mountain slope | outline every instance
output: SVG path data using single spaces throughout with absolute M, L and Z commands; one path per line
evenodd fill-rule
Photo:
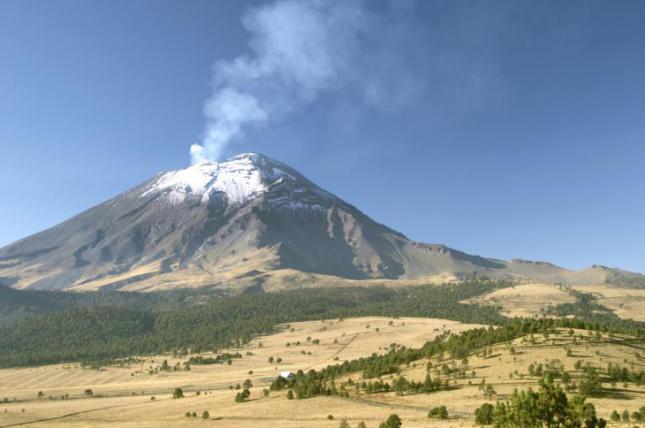
M 576 282 L 576 274 L 548 263 L 494 260 L 467 254 L 444 246 L 418 243 L 374 221 L 354 207 L 320 188 L 287 165 L 258 154 L 242 154 L 220 163 L 202 164 L 181 170 L 159 174 L 143 184 L 90 209 L 54 227 L 0 249 L 0 283 L 18 288 L 51 289 L 153 289 L 196 286 L 245 287 L 281 283 L 301 285 L 305 282 L 320 282 L 320 278 L 357 280 L 396 279 L 412 280 L 429 277 L 458 278 L 475 275 L 496 278 L 528 278 L 564 282 Z M 582 275 L 595 278 L 600 275 Z

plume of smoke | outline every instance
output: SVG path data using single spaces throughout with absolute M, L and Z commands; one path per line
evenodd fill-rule
M 280 119 L 294 110 L 313 101 L 324 92 L 343 90 L 351 80 L 355 82 L 361 79 L 358 63 L 362 55 L 361 47 L 374 31 L 374 20 L 359 0 L 282 0 L 248 11 L 243 19 L 243 25 L 250 34 L 251 55 L 241 56 L 229 61 L 221 61 L 214 64 L 213 93 L 204 106 L 206 125 L 201 143 L 192 145 L 190 151 L 193 164 L 217 160 L 227 145 L 242 135 L 246 127 Z M 374 82 L 365 84 L 365 92 L 374 93 Z

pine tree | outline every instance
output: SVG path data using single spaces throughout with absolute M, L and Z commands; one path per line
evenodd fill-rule
M 343 419 L 340 424 L 339 427 L 340 428 L 352 428 L 347 420 L 348 419 Z
M 482 425 L 488 425 L 492 424 L 493 420 L 493 407 L 490 403 L 485 403 L 475 411 L 475 420 L 477 424 Z
M 379 425 L 379 428 L 398 428 L 402 426 L 402 422 L 400 418 L 397 414 L 393 414 L 389 416 L 387 420 Z

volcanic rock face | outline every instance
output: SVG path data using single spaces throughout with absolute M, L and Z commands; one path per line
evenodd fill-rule
M 442 275 L 456 278 L 474 275 L 496 278 L 506 277 L 560 280 L 571 272 L 553 265 L 520 261 L 509 262 L 473 256 L 442 246 L 413 242 L 401 234 L 375 222 L 351 205 L 318 187 L 289 166 L 258 154 L 242 154 L 220 163 L 199 164 L 185 169 L 159 174 L 148 181 L 116 197 L 90 209 L 54 227 L 0 249 L 0 283 L 19 288 L 57 289 L 154 289 L 210 285 L 227 287 L 261 285 L 268 275 L 287 271 L 284 280 L 297 282 L 320 274 L 347 279 L 406 279 Z

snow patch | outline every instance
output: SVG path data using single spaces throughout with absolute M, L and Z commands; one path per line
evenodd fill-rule
M 195 165 L 185 169 L 169 172 L 162 175 L 142 194 L 143 197 L 157 193 L 166 193 L 169 201 L 174 204 L 182 203 L 190 196 L 199 197 L 202 203 L 207 203 L 213 194 L 224 193 L 229 203 L 234 204 L 241 204 L 268 190 L 272 186 L 280 183 L 285 180 L 295 181 L 297 178 L 281 169 L 270 165 L 269 160 L 258 155 L 252 154 L 242 154 L 223 162 L 205 163 Z

